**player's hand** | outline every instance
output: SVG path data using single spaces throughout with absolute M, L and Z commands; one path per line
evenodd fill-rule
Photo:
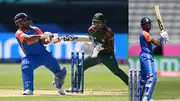
M 169 37 L 167 31 L 162 31 L 160 34 L 163 39 L 164 39 L 164 40 L 166 44 L 169 40 Z
M 103 48 L 101 43 L 98 43 L 95 48 L 96 48 L 97 51 L 100 51 L 105 49 Z
M 102 44 L 98 43 L 93 50 L 93 52 L 91 56 L 92 58 L 96 58 L 98 54 L 101 50 L 105 50 L 104 49 L 102 46 Z
M 50 42 L 53 36 L 54 35 L 50 32 L 46 32 L 43 34 L 41 34 L 40 39 L 45 39 L 45 40 Z

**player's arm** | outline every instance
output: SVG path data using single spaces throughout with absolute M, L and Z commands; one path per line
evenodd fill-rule
M 93 42 L 95 43 L 99 43 L 103 44 L 103 41 L 100 39 L 96 38 L 97 32 L 95 28 L 91 26 L 88 30 L 88 37 L 89 35 L 92 39 L 93 37 Z
M 52 35 L 49 34 L 53 34 L 49 32 L 42 33 L 44 32 L 39 28 L 34 26 L 30 26 L 35 30 L 36 30 L 36 31 L 39 37 L 40 35 L 40 38 L 35 41 L 38 41 L 40 39 L 43 44 L 49 44 L 51 39 L 52 39 L 53 35 Z M 51 36 L 50 37 L 50 39 L 49 40 L 45 40 L 47 39 L 42 37 L 47 34 L 48 34 Z
M 40 37 L 44 36 L 48 36 L 46 38 L 40 38 L 40 39 L 43 44 L 47 44 L 52 43 L 54 44 L 62 41 L 63 39 L 64 41 L 64 36 L 60 37 L 59 38 L 58 34 L 53 34 L 50 32 L 44 32 L 44 33 L 41 31 L 42 30 L 37 27 L 32 27 L 37 31 L 38 35 L 42 36 Z
M 39 41 L 40 36 L 38 35 L 28 35 L 22 32 L 18 32 L 17 31 L 16 36 L 20 41 L 21 42 L 23 43 L 26 42 L 29 44 L 31 44 L 37 41 L 38 39 Z
M 102 50 L 103 50 L 105 49 L 101 46 L 103 45 L 99 39 L 98 41 L 95 37 L 94 39 L 94 43 L 96 43 L 93 45 L 96 45 L 92 47 L 94 47 L 91 55 L 92 58 L 96 58 L 97 57 L 99 52 Z M 92 27 L 91 26 L 88 30 L 88 36 L 93 37 L 94 37 L 94 35 L 96 32 L 96 30 Z
M 114 41 L 114 35 L 113 31 L 109 28 L 108 29 L 109 34 L 108 38 L 109 40 L 107 41 Z
M 93 36 L 96 32 L 95 28 L 91 27 L 88 29 L 88 34 L 89 36 Z
M 158 39 L 152 39 L 151 42 L 155 45 L 162 45 L 163 40 L 162 36 L 161 38 L 157 40 Z
M 167 32 L 165 31 L 164 31 L 160 33 L 161 36 L 158 40 L 152 39 L 152 43 L 156 45 L 161 45 L 165 42 L 166 44 L 169 40 L 169 37 Z
M 103 46 L 104 48 L 109 49 L 112 48 L 111 45 L 113 45 L 112 43 L 114 43 L 114 34 L 113 31 L 110 28 L 107 28 L 105 31 L 106 31 L 107 34 L 106 33 L 103 40 L 105 40 L 105 41 L 103 41 Z M 109 47 L 110 46 L 110 47 Z
M 150 42 L 154 44 L 155 45 L 161 45 L 163 40 L 162 36 L 160 39 L 156 39 L 152 38 L 150 34 L 144 34 L 145 40 L 148 42 Z
M 25 33 L 24 37 L 24 41 L 27 42 L 35 42 L 39 40 L 41 36 L 39 35 L 26 35 Z
M 34 35 L 28 35 L 22 32 L 18 32 L 17 31 L 16 36 L 20 41 L 22 43 L 27 42 L 28 44 L 32 44 L 36 42 L 40 39 L 45 39 L 51 36 L 49 35 L 44 34 Z

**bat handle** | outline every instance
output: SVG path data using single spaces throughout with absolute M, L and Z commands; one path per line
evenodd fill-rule
M 161 30 L 161 32 L 164 32 L 164 30 Z

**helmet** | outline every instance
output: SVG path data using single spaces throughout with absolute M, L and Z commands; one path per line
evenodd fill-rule
M 27 19 L 27 15 L 24 13 L 19 13 L 14 17 L 14 21 L 17 26 L 18 22 L 24 20 L 22 19 Z
M 149 31 L 150 30 L 152 26 L 151 21 L 148 17 L 145 17 L 141 19 L 141 26 L 143 30 Z
M 147 17 L 145 17 L 141 19 L 141 26 L 145 24 L 151 24 L 151 20 Z
M 92 21 L 94 22 L 97 21 L 101 21 L 105 22 L 105 16 L 101 13 L 96 13 L 94 16 Z

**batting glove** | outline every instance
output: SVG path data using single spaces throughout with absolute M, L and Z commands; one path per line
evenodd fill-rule
M 53 37 L 53 34 L 50 32 L 46 32 L 43 34 L 41 34 L 40 39 L 45 39 L 46 41 L 50 41 L 51 37 Z
M 166 44 L 169 40 L 169 37 L 167 31 L 162 31 L 160 34 L 163 39 L 164 39 L 164 40 Z

